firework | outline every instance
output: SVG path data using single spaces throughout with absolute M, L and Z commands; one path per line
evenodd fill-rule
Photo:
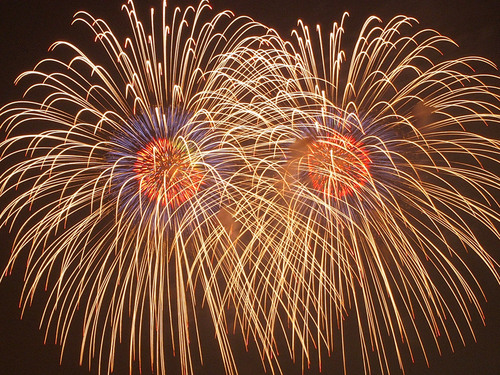
M 183 373 L 192 373 L 199 357 L 203 362 L 199 315 L 205 305 L 227 374 L 238 372 L 227 332 L 240 331 L 246 345 L 256 347 L 264 367 L 279 373 L 284 354 L 306 367 L 337 347 L 345 358 L 349 341 L 360 347 L 365 373 L 391 372 L 390 353 L 395 352 L 401 369 L 418 348 L 426 359 L 430 346 L 453 345 L 457 335 L 464 343 L 473 319 L 483 319 L 479 295 L 482 290 L 467 262 L 467 251 L 478 258 L 499 282 L 498 264 L 485 250 L 477 232 L 481 230 L 499 239 L 498 179 L 499 141 L 482 135 L 481 127 L 500 123 L 499 78 L 474 71 L 492 63 L 479 57 L 444 60 L 439 53 L 453 42 L 432 30 L 411 31 L 416 21 L 400 15 L 381 27 L 373 16 L 365 24 L 351 54 L 341 50 L 344 19 L 324 42 L 320 28 L 316 39 L 302 22 L 293 42 L 285 42 L 271 30 L 246 18 L 233 18 L 229 11 L 208 18 L 208 2 L 169 13 L 164 1 L 159 22 L 152 10 L 149 27 L 140 21 L 132 1 L 124 6 L 133 36 L 121 42 L 104 21 L 79 11 L 74 22 L 87 24 L 110 58 L 101 66 L 74 45 L 58 41 L 52 48 L 67 57 L 44 60 L 18 80 L 34 80 L 26 91 L 26 100 L 9 104 L 0 111 L 2 130 L 8 133 L 2 147 L 2 160 L 11 165 L 0 177 L 0 192 L 13 197 L 0 214 L 3 224 L 18 232 L 6 274 L 23 255 L 27 256 L 27 268 L 21 304 L 24 310 L 42 284 L 50 292 L 41 323 L 56 330 L 56 341 L 64 347 L 80 317 L 83 331 L 80 360 L 91 364 L 95 355 L 106 373 L 113 371 L 116 343 L 128 336 L 130 367 L 148 351 L 151 370 L 164 374 L 171 368 L 164 352 L 172 346 Z M 354 325 L 358 338 L 350 336 L 348 325 Z
M 193 347 L 201 355 L 197 313 L 202 303 L 207 306 L 227 373 L 235 372 L 235 365 L 227 339 L 224 306 L 229 301 L 224 295 L 223 279 L 230 273 L 236 223 L 233 218 L 240 210 L 246 161 L 237 152 L 244 148 L 227 130 L 238 127 L 230 102 L 238 96 L 233 93 L 226 101 L 224 92 L 216 88 L 219 78 L 215 72 L 224 62 L 223 56 L 233 50 L 261 43 L 268 29 L 244 17 L 235 18 L 227 11 L 208 17 L 208 3 L 203 1 L 195 8 L 168 10 L 164 1 L 160 13 L 160 24 L 152 9 L 149 28 L 139 20 L 133 1 L 123 6 L 130 23 L 131 36 L 122 43 L 105 22 L 84 12 L 77 13 L 73 22 L 87 24 L 110 58 L 104 65 L 97 64 L 76 46 L 66 42 L 56 42 L 52 48 L 66 57 L 42 60 L 32 71 L 22 74 L 18 81 L 34 80 L 26 91 L 26 100 L 9 104 L 1 110 L 2 126 L 8 137 L 2 144 L 2 159 L 13 165 L 1 175 L 1 193 L 16 196 L 1 212 L 2 221 L 18 231 L 6 274 L 23 253 L 29 254 L 21 306 L 24 310 L 42 283 L 50 292 L 41 322 L 48 328 L 56 327 L 56 341 L 64 347 L 79 310 L 83 312 L 80 363 L 88 356 L 89 367 L 95 355 L 107 373 L 113 372 L 115 344 L 124 335 L 129 338 L 130 368 L 134 357 L 142 360 L 144 343 L 148 342 L 151 368 L 160 373 L 166 373 L 165 347 L 171 346 L 179 359 L 182 373 L 193 372 Z
M 454 42 L 432 30 L 413 30 L 416 20 L 399 15 L 381 27 L 374 16 L 366 21 L 350 55 L 341 50 L 344 19 L 323 41 L 320 27 L 316 39 L 302 22 L 293 42 L 284 42 L 274 55 L 267 54 L 269 79 L 256 84 L 253 106 L 261 108 L 271 127 L 258 132 L 268 142 L 261 142 L 261 165 L 257 168 L 256 189 L 272 210 L 261 210 L 259 226 L 263 226 L 269 246 L 251 248 L 242 258 L 241 274 L 234 278 L 234 286 L 260 315 L 248 318 L 264 333 L 264 350 L 274 351 L 275 337 L 284 336 L 288 354 L 308 367 L 315 355 L 321 369 L 322 352 L 340 348 L 345 359 L 346 341 L 358 343 L 366 373 L 389 373 L 392 367 L 387 353 L 395 353 L 400 369 L 404 367 L 406 356 L 413 360 L 416 350 L 427 359 L 432 345 L 439 351 L 446 343 L 453 351 L 455 338 L 465 343 L 468 334 L 474 336 L 471 323 L 474 319 L 484 320 L 479 297 L 483 292 L 466 260 L 475 256 L 499 282 L 497 262 L 486 251 L 480 239 L 487 231 L 496 241 L 499 237 L 498 172 L 500 142 L 484 135 L 484 126 L 497 126 L 500 121 L 499 82 L 497 76 L 478 73 L 494 64 L 480 57 L 468 57 L 451 60 L 442 59 L 442 53 Z M 355 321 L 359 338 L 345 336 L 349 321 Z

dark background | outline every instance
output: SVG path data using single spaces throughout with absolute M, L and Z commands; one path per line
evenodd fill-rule
M 450 53 L 458 55 L 481 55 L 500 65 L 500 18 L 493 1 L 460 1 L 416 0 L 412 1 L 392 0 L 383 2 L 346 0 L 331 1 L 237 0 L 213 0 L 213 6 L 218 11 L 229 8 L 239 15 L 245 14 L 278 30 L 283 37 L 287 38 L 299 17 L 311 26 L 319 23 L 326 30 L 334 20 L 339 22 L 345 10 L 351 15 L 346 25 L 345 48 L 355 39 L 364 20 L 372 14 L 387 20 L 398 13 L 416 17 L 423 27 L 433 28 L 454 39 L 461 48 Z M 47 50 L 51 43 L 58 40 L 68 40 L 77 45 L 90 45 L 91 34 L 83 25 L 69 26 L 76 10 L 85 10 L 96 16 L 108 20 L 116 34 L 128 34 L 129 30 L 125 14 L 119 10 L 123 0 L 97 1 L 69 1 L 65 0 L 27 1 L 8 1 L 0 0 L 0 105 L 21 97 L 22 90 L 12 84 L 18 74 L 33 67 L 39 60 L 50 55 Z M 34 306 L 27 310 L 26 316 L 21 321 L 18 306 L 22 284 L 23 268 L 19 263 L 13 275 L 3 280 L 0 286 L 0 375 L 36 374 L 89 374 L 87 368 L 78 366 L 79 340 L 70 340 L 61 367 L 59 363 L 60 347 L 53 344 L 53 333 L 47 345 L 43 344 L 43 332 L 38 330 L 39 319 L 44 306 L 43 299 L 35 299 Z M 487 326 L 483 327 L 478 316 L 474 321 L 477 343 L 467 334 L 465 349 L 457 340 L 454 354 L 446 347 L 440 357 L 431 349 L 429 369 L 419 357 L 414 365 L 407 361 L 405 369 L 409 375 L 454 374 L 500 375 L 500 293 L 498 285 L 485 271 L 484 267 L 477 270 L 489 303 L 483 303 Z M 243 349 L 237 356 L 247 367 L 241 366 L 243 375 L 263 373 L 256 353 L 245 354 L 241 343 L 234 343 Z M 0 270 L 7 262 L 12 236 L 4 228 L 0 233 Z M 214 354 L 209 351 L 205 366 L 199 368 L 197 374 L 223 374 Z M 128 359 L 125 348 L 117 359 L 117 374 L 128 373 Z M 148 16 L 146 3 L 158 7 L 159 1 L 140 1 L 143 20 Z M 293 366 L 285 360 L 284 373 L 300 373 L 300 364 Z M 496 259 L 500 259 L 497 239 L 493 239 L 488 247 Z M 322 372 L 329 375 L 334 372 L 327 367 Z M 95 362 L 90 373 L 98 374 Z M 317 370 L 313 369 L 307 373 L 314 374 Z

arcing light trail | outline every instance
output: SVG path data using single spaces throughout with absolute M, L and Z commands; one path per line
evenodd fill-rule
M 281 357 L 288 355 L 306 369 L 315 356 L 322 367 L 322 351 L 346 350 L 345 318 L 355 322 L 365 373 L 390 373 L 392 352 L 403 370 L 405 351 L 413 358 L 416 349 L 426 357 L 431 346 L 441 350 L 443 335 L 452 348 L 456 332 L 464 343 L 473 319 L 484 319 L 478 294 L 483 292 L 463 254 L 468 251 L 478 258 L 499 282 L 498 264 L 477 235 L 477 226 L 498 240 L 499 141 L 482 135 L 480 127 L 500 125 L 499 77 L 478 72 L 492 64 L 479 56 L 446 61 L 438 52 L 452 41 L 432 30 L 415 30 L 415 20 L 400 15 L 382 26 L 376 18 L 367 19 L 351 54 L 340 48 L 345 23 L 335 24 L 325 40 L 319 26 L 316 38 L 301 21 L 290 42 L 253 20 L 224 12 L 209 17 L 209 3 L 170 11 L 164 1 L 159 18 L 152 10 L 149 23 L 140 22 L 132 1 L 123 7 L 129 18 L 132 36 L 120 41 L 104 21 L 79 11 L 74 22 L 86 24 L 109 55 L 108 62 L 93 62 L 78 46 L 58 41 L 52 48 L 71 54 L 70 59 L 45 59 L 18 81 L 33 81 L 26 91 L 26 99 L 5 105 L 0 114 L 6 139 L 2 144 L 2 160 L 12 165 L 0 176 L 0 192 L 16 197 L 2 208 L 1 221 L 10 226 L 15 242 L 6 274 L 22 254 L 27 254 L 27 269 L 22 299 L 23 311 L 42 284 L 50 291 L 41 324 L 56 328 L 56 340 L 65 347 L 72 324 L 82 324 L 81 363 L 98 358 L 99 370 L 109 373 L 114 369 L 116 344 L 127 329 L 130 368 L 148 352 L 151 369 L 162 374 L 179 365 L 182 373 L 194 373 L 194 361 L 203 360 L 203 343 L 199 333 L 199 313 L 204 310 L 210 318 L 226 374 L 239 372 L 229 338 L 230 332 L 239 331 L 246 345 L 255 344 L 265 368 L 279 374 Z M 180 363 L 167 363 L 165 347 L 173 347 Z M 75 315 L 78 308 L 84 311 L 81 323 Z

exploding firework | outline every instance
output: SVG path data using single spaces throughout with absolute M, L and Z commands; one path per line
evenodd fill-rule
M 367 20 L 350 56 L 340 48 L 344 22 L 336 24 L 324 43 L 320 28 L 316 39 L 302 22 L 293 42 L 287 42 L 269 58 L 268 80 L 254 91 L 262 93 L 252 104 L 260 107 L 272 126 L 259 132 L 268 136 L 257 178 L 262 199 L 274 207 L 259 214 L 269 246 L 248 249 L 235 289 L 250 291 L 240 298 L 253 301 L 254 326 L 261 325 L 268 344 L 263 350 L 274 351 L 275 337 L 284 336 L 290 357 L 308 367 L 315 355 L 321 369 L 324 349 L 330 354 L 334 347 L 345 353 L 355 340 L 348 327 L 354 319 L 365 373 L 390 373 L 393 352 L 402 370 L 406 361 L 402 358 L 426 357 L 433 345 L 439 352 L 446 343 L 453 350 L 455 340 L 466 341 L 467 332 L 474 338 L 471 321 L 484 318 L 479 297 L 483 292 L 467 261 L 474 254 L 499 282 L 498 262 L 487 253 L 481 239 L 487 232 L 497 241 L 500 216 L 498 203 L 500 142 L 485 136 L 484 127 L 500 124 L 499 77 L 478 72 L 493 66 L 488 60 L 477 56 L 444 61 L 441 54 L 454 42 L 432 30 L 412 31 L 416 20 L 399 15 L 383 26 L 373 24 L 381 21 L 374 17 Z
M 12 165 L 1 176 L 1 193 L 16 196 L 1 211 L 2 222 L 18 232 L 8 267 L 8 274 L 18 258 L 27 253 L 27 270 L 21 305 L 25 309 L 42 283 L 50 292 L 42 320 L 48 331 L 56 326 L 56 341 L 64 347 L 75 321 L 81 320 L 83 334 L 80 361 L 84 362 L 87 354 L 89 367 L 95 355 L 107 373 L 113 372 L 115 345 L 123 336 L 129 337 L 130 367 L 134 358 L 142 359 L 145 342 L 149 349 L 151 369 L 159 373 L 166 373 L 165 350 L 170 346 L 178 357 L 182 373 L 193 372 L 193 355 L 201 357 L 201 346 L 197 324 L 201 304 L 207 306 L 226 371 L 233 374 L 235 365 L 227 338 L 224 307 L 232 299 L 224 296 L 224 278 L 230 273 L 236 213 L 240 212 L 246 161 L 238 153 L 245 148 L 227 132 L 238 125 L 230 103 L 237 99 L 234 93 L 226 101 L 224 92 L 218 90 L 216 70 L 224 63 L 224 55 L 235 49 L 261 43 L 268 29 L 244 17 L 235 18 L 227 11 L 209 17 L 208 3 L 203 1 L 195 8 L 168 10 L 165 1 L 160 12 L 161 22 L 151 10 L 150 28 L 140 22 L 133 1 L 123 7 L 128 16 L 132 36 L 121 42 L 106 23 L 84 12 L 77 13 L 74 22 L 86 24 L 109 56 L 107 64 L 99 65 L 76 46 L 66 42 L 56 42 L 51 49 L 68 57 L 44 59 L 32 71 L 22 74 L 18 81 L 35 80 L 26 91 L 26 100 L 9 104 L 1 110 L 2 128 L 8 136 L 2 144 L 2 160 Z
M 477 232 L 486 229 L 494 239 L 499 239 L 498 175 L 499 141 L 481 135 L 480 126 L 500 123 L 498 78 L 471 69 L 491 62 L 477 57 L 442 61 L 437 53 L 452 41 L 431 30 L 410 31 L 416 20 L 400 16 L 381 27 L 368 19 L 350 56 L 341 50 L 343 23 L 335 25 L 326 43 L 311 36 L 306 26 L 295 32 L 295 42 L 284 42 L 270 30 L 246 18 L 233 18 L 229 12 L 218 13 L 205 23 L 208 3 L 169 13 L 164 2 L 159 28 L 153 11 L 148 29 L 138 18 L 132 1 L 125 6 L 133 35 L 122 44 L 105 22 L 80 11 L 74 20 L 88 25 L 111 59 L 103 67 L 70 43 L 57 42 L 53 49 L 71 51 L 71 59 L 46 59 L 19 79 L 37 81 L 26 89 L 27 100 L 6 105 L 0 114 L 7 138 L 2 144 L 2 160 L 13 165 L 0 176 L 0 192 L 14 197 L 1 211 L 1 222 L 18 231 L 7 272 L 26 254 L 27 270 L 22 300 L 23 311 L 42 283 L 50 292 L 42 320 L 48 330 L 55 327 L 57 341 L 64 347 L 81 315 L 83 336 L 80 361 L 97 359 L 109 374 L 113 370 L 116 342 L 129 336 L 130 367 L 148 351 L 153 372 L 168 373 L 166 350 L 173 346 L 183 373 L 194 373 L 194 361 L 203 354 L 198 313 L 205 304 L 227 374 L 238 371 L 227 332 L 240 330 L 246 345 L 256 347 L 264 366 L 277 373 L 286 354 L 306 367 L 316 359 L 321 369 L 325 351 L 339 350 L 344 358 L 352 341 L 361 351 L 365 373 L 390 373 L 390 353 L 395 352 L 401 369 L 418 346 L 426 359 L 430 346 L 453 345 L 457 335 L 464 343 L 473 319 L 484 319 L 478 295 L 483 291 L 468 266 L 466 250 L 480 259 L 498 281 L 498 264 L 485 250 Z

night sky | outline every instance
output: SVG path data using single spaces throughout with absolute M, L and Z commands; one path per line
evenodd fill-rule
M 433 28 L 456 41 L 461 48 L 452 51 L 450 56 L 479 55 L 490 59 L 500 66 L 500 14 L 494 7 L 495 1 L 390 0 L 385 2 L 346 0 L 295 1 L 273 0 L 213 0 L 212 4 L 217 11 L 231 9 L 238 15 L 247 15 L 277 30 L 286 39 L 300 17 L 311 26 L 319 23 L 326 30 L 333 21 L 340 21 L 344 10 L 349 12 L 344 41 L 345 49 L 354 41 L 364 20 L 371 15 L 376 15 L 387 21 L 398 13 L 416 17 L 423 28 Z M 84 25 L 71 26 L 72 15 L 78 10 L 85 10 L 108 21 L 115 33 L 121 36 L 129 35 L 127 16 L 119 9 L 124 0 L 74 1 L 61 0 L 29 1 L 13 1 L 0 1 L 0 106 L 21 97 L 22 90 L 12 84 L 17 75 L 32 68 L 42 58 L 50 56 L 47 50 L 51 43 L 58 40 L 67 40 L 77 45 L 92 46 L 91 34 Z M 0 375 L 34 374 L 89 374 L 87 367 L 78 365 L 80 343 L 77 329 L 75 339 L 68 340 L 68 345 L 61 367 L 59 363 L 60 347 L 53 344 L 54 332 L 49 335 L 49 343 L 43 344 L 44 332 L 37 329 L 44 305 L 43 292 L 38 296 L 24 318 L 20 321 L 19 298 L 22 286 L 23 264 L 17 264 L 13 275 L 3 280 L 0 287 Z M 414 365 L 407 360 L 405 370 L 410 375 L 452 374 L 459 375 L 500 375 L 500 288 L 483 266 L 475 268 L 489 302 L 483 304 L 487 327 L 483 327 L 478 316 L 474 321 L 477 343 L 467 334 L 465 349 L 457 340 L 455 354 L 445 345 L 441 358 L 432 348 L 429 353 L 430 369 L 419 356 Z M 241 374 L 263 374 L 255 352 L 245 353 L 240 341 L 236 340 L 235 347 L 242 349 L 235 354 L 241 365 Z M 199 367 L 197 374 L 223 374 L 217 355 L 208 343 L 205 367 Z M 4 268 L 9 255 L 12 236 L 3 228 L 0 232 L 0 269 Z M 127 347 L 118 348 L 116 374 L 128 374 Z M 284 374 L 299 374 L 302 366 L 290 364 L 284 352 Z M 161 0 L 141 0 L 142 18 L 146 18 L 149 5 L 158 7 Z M 341 368 L 326 360 L 324 374 L 342 374 Z M 493 239 L 487 248 L 496 259 L 500 260 L 499 242 Z M 98 366 L 94 361 L 90 374 L 97 374 Z M 305 374 L 314 374 L 318 370 L 313 368 Z M 190 2 L 174 2 L 174 4 L 195 4 Z M 143 373 L 149 374 L 147 364 Z M 394 374 L 398 374 L 396 361 Z M 358 375 L 356 370 L 349 375 Z

